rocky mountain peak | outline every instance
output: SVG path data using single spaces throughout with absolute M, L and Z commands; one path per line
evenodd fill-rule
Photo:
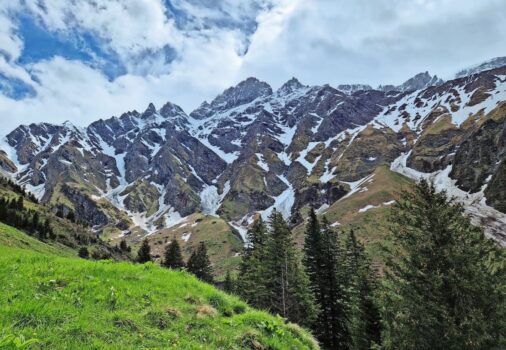
M 167 118 L 174 117 L 178 117 L 184 115 L 185 115 L 185 113 L 181 107 L 170 102 L 167 102 L 160 110 L 160 115 Z
M 455 78 L 460 78 L 492 69 L 498 68 L 504 66 L 506 66 L 506 56 L 504 57 L 497 57 L 489 60 L 477 65 L 464 69 L 460 71 L 456 74 Z
M 407 80 L 402 84 L 398 86 L 390 85 L 382 85 L 378 86 L 378 90 L 386 92 L 393 91 L 407 92 L 419 90 L 432 86 L 438 86 L 444 83 L 443 79 L 438 78 L 437 75 L 432 76 L 428 71 L 426 71 L 417 74 Z
M 153 103 L 150 103 L 145 111 L 142 113 L 141 118 L 146 118 L 156 113 L 156 108 Z
M 361 91 L 365 91 L 372 90 L 372 86 L 365 84 L 341 84 L 337 86 L 337 89 L 347 94 L 353 94 L 354 92 Z
M 214 108 L 221 108 L 219 107 L 230 108 L 251 102 L 257 98 L 271 95 L 273 93 L 270 85 L 265 82 L 260 81 L 256 78 L 250 77 L 240 83 L 234 87 L 229 88 L 226 90 L 214 100 L 212 101 L 211 106 Z
M 265 82 L 263 82 L 254 77 L 250 77 L 235 86 L 227 89 L 221 94 L 216 97 L 210 104 L 206 102 L 190 114 L 190 116 L 196 119 L 204 119 L 209 117 L 214 113 L 222 111 L 249 103 L 261 97 L 266 97 L 273 94 L 272 88 Z
M 277 90 L 277 94 L 281 96 L 289 95 L 295 91 L 304 87 L 299 81 L 299 80 L 294 77 L 293 77 L 285 83 Z
M 419 90 L 431 86 L 435 86 L 440 85 L 444 82 L 435 75 L 431 76 L 428 71 L 425 72 L 419 73 L 414 76 L 406 81 L 398 87 L 398 91 L 399 90 L 403 92 Z

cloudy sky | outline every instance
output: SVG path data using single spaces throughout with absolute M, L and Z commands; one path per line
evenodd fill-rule
M 211 99 L 221 91 L 249 76 L 255 76 L 276 88 L 294 75 L 304 84 L 345 83 L 398 84 L 418 72 L 427 70 L 448 79 L 458 70 L 494 57 L 506 55 L 506 2 L 501 0 L 188 0 L 10 0 L 0 2 L 0 133 L 5 133 L 19 124 L 40 121 L 60 123 L 68 119 L 78 125 L 85 125 L 94 120 L 120 114 L 131 109 L 144 110 L 150 101 L 159 107 L 167 100 L 178 104 L 189 112 L 203 101 Z

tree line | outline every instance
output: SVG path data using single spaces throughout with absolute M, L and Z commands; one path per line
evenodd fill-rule
M 2 187 L 10 189 L 14 192 L 25 198 L 26 198 L 32 202 L 38 204 L 39 202 L 38 200 L 33 193 L 29 192 L 26 191 L 25 187 L 18 184 L 14 182 L 10 179 L 5 177 L 0 177 L 0 184 Z
M 483 230 L 472 225 L 469 218 L 464 215 L 464 208 L 447 197 L 445 192 L 437 192 L 433 184 L 422 181 L 412 189 L 402 192 L 389 217 L 389 235 L 383 247 L 386 258 L 382 275 L 372 268 L 371 262 L 353 230 L 346 232 L 332 229 L 325 217 L 320 220 L 312 209 L 305 230 L 304 248 L 301 253 L 295 246 L 294 237 L 280 213 L 273 212 L 267 224 L 259 218 L 248 233 L 249 242 L 236 280 L 228 274 L 225 285 L 254 306 L 280 315 L 288 320 L 309 327 L 325 349 L 410 349 L 414 350 L 447 349 L 505 349 L 506 313 L 506 262 L 504 250 L 483 235 Z
M 186 263 L 183 258 L 180 246 L 177 240 L 174 238 L 166 248 L 164 253 L 164 257 L 161 263 L 163 267 L 179 270 L 185 270 L 193 274 L 202 281 L 209 283 L 213 283 L 214 281 L 212 265 L 209 259 L 206 246 L 204 242 L 201 242 L 191 255 Z M 144 239 L 138 251 L 136 261 L 139 263 L 144 263 L 152 261 L 151 250 L 148 240 Z
M 274 211 L 267 222 L 258 219 L 248 232 L 248 241 L 237 276 L 227 273 L 223 286 L 225 290 L 239 295 L 251 305 L 282 316 L 287 320 L 304 326 L 311 330 L 324 349 L 335 350 L 399 349 L 416 350 L 497 350 L 506 348 L 506 262 L 504 250 L 485 236 L 482 229 L 472 225 L 462 206 L 447 197 L 445 192 L 437 192 L 433 184 L 422 180 L 411 189 L 401 192 L 397 201 L 392 207 L 388 222 L 389 234 L 383 246 L 384 261 L 381 273 L 374 269 L 364 247 L 353 230 L 346 231 L 333 229 L 325 217 L 319 219 L 314 210 L 310 211 L 305 230 L 303 250 L 297 248 L 294 235 L 280 213 Z M 185 269 L 207 282 L 213 282 L 212 270 L 204 243 L 200 244 L 188 261 L 184 262 L 178 242 L 174 239 L 166 248 L 161 266 L 176 269 Z M 151 261 L 149 244 L 146 239 L 139 250 L 137 262 Z
M 37 211 L 31 210 L 25 207 L 23 195 L 16 198 L 12 198 L 4 197 L 0 198 L 0 221 L 6 224 L 25 231 L 32 235 L 37 235 L 39 239 L 56 239 L 56 236 L 50 224 L 49 219 L 42 220 L 39 213 Z

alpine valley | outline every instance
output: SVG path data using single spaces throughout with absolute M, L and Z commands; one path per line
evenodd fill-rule
M 254 78 L 248 78 L 188 114 L 175 104 L 168 102 L 159 108 L 151 104 L 142 112 L 132 111 L 81 127 L 66 123 L 59 125 L 45 123 L 20 126 L 4 137 L 0 146 L 0 165 L 2 172 L 27 189 L 55 212 L 73 213 L 77 219 L 88 222 L 95 234 L 114 244 L 124 239 L 134 246 L 147 236 L 155 256 L 160 257 L 167 243 L 175 236 L 187 256 L 200 241 L 206 241 L 213 264 L 221 274 L 238 263 L 248 228 L 259 215 L 266 219 L 273 210 L 280 211 L 298 233 L 310 206 L 316 207 L 319 215 L 326 214 L 333 226 L 355 226 L 359 235 L 372 246 L 381 239 L 385 216 L 398 191 L 415 180 L 425 178 L 433 180 L 438 189 L 445 190 L 463 204 L 474 222 L 485 227 L 486 235 L 506 246 L 506 58 L 498 58 L 458 73 L 455 79 L 444 81 L 426 72 L 417 75 L 400 86 L 339 85 L 307 86 L 293 78 L 275 91 L 267 83 Z

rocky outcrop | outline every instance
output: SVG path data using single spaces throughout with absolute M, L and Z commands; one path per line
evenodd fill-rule
M 108 219 L 106 215 L 99 209 L 95 201 L 90 198 L 84 194 L 79 189 L 66 185 L 62 185 L 61 192 L 74 204 L 74 212 L 77 220 L 82 220 L 89 223 L 93 226 L 103 226 L 108 223 Z
M 461 143 L 455 155 L 453 167 L 450 176 L 457 180 L 457 185 L 464 190 L 472 193 L 477 192 L 497 173 L 502 163 L 506 157 L 506 113 L 504 117 L 499 120 L 490 119 L 486 121 L 474 132 Z M 491 184 L 487 191 L 489 193 L 494 192 L 494 186 Z M 499 185 L 496 180 L 495 185 Z
M 7 155 L 4 151 L 0 150 L 0 169 L 4 171 L 6 173 L 13 173 L 17 172 L 17 168 L 15 164 L 9 159 Z

